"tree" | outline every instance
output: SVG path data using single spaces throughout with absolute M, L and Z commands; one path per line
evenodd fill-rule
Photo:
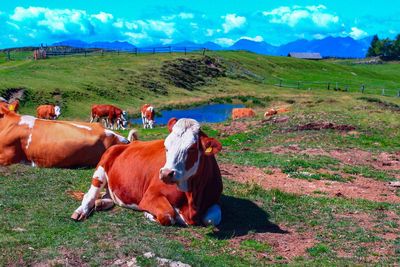
M 393 42 L 392 46 L 393 58 L 398 60 L 399 58 L 400 60 L 400 34 L 398 34 Z
M 367 53 L 367 57 L 372 57 L 381 56 L 383 53 L 382 48 L 382 44 L 378 36 L 379 35 L 374 35 Z

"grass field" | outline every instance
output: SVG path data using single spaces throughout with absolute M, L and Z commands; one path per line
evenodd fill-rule
M 174 87 L 160 75 L 151 78 L 165 85 L 169 95 L 146 91 L 140 86 L 132 92 L 131 97 L 104 97 L 82 87 L 89 82 L 96 88 L 125 88 L 130 80 L 117 69 L 140 74 L 150 68 L 160 68 L 163 62 L 177 56 L 171 55 L 155 55 L 124 57 L 57 58 L 39 62 L 21 61 L 0 64 L 0 85 L 1 89 L 21 87 L 37 92 L 43 92 L 43 97 L 57 88 L 62 92 L 74 92 L 87 93 L 86 98 L 65 98 L 66 118 L 86 118 L 88 102 L 107 101 L 135 110 L 140 103 L 151 101 L 160 105 L 188 104 L 207 100 L 218 96 L 253 95 L 258 98 L 241 98 L 246 105 L 255 106 L 258 117 L 247 120 L 204 125 L 203 129 L 211 136 L 218 138 L 223 143 L 223 150 L 217 157 L 224 180 L 224 194 L 222 200 L 223 223 L 217 227 L 162 227 L 147 220 L 141 213 L 118 207 L 108 212 L 98 212 L 82 223 L 76 223 L 68 218 L 80 203 L 69 196 L 68 191 L 87 191 L 93 169 L 41 169 L 20 165 L 0 168 L 0 256 L 0 265 L 85 265 L 102 266 L 131 264 L 135 260 L 139 266 L 156 266 L 158 257 L 179 261 L 195 266 L 256 266 L 269 264 L 326 266 L 339 265 L 400 265 L 400 189 L 389 185 L 390 181 L 400 181 L 400 98 L 325 90 L 303 90 L 279 88 L 258 81 L 260 77 L 293 77 L 297 73 L 296 79 L 324 79 L 339 77 L 357 80 L 368 79 L 378 85 L 398 82 L 395 73 L 399 65 L 393 64 L 378 66 L 353 66 L 343 62 L 307 62 L 283 58 L 271 58 L 245 53 L 222 52 L 215 54 L 236 67 L 227 67 L 229 73 L 193 90 Z M 166 137 L 167 132 L 162 126 L 152 130 L 139 130 L 139 139 L 150 140 Z M 288 107 L 290 112 L 278 115 L 277 120 L 261 121 L 266 107 Z M 33 103 L 26 103 L 20 111 L 32 113 Z M 155 253 L 155 257 L 146 258 L 146 252 Z M 322 68 L 328 69 L 332 73 L 324 75 Z M 348 75 L 347 71 L 355 72 L 358 76 Z

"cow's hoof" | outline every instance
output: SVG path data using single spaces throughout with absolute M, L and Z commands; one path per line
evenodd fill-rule
M 82 213 L 75 212 L 71 215 L 71 219 L 73 219 L 75 221 L 82 221 L 86 219 L 86 215 Z
M 103 211 L 108 210 L 114 207 L 114 203 L 112 199 L 97 199 L 95 202 L 95 210 L 98 211 Z

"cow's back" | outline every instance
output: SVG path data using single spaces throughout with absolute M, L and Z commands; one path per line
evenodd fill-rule
M 121 144 L 121 138 L 97 124 L 78 123 L 63 121 L 54 121 L 36 120 L 31 136 L 26 138 L 27 141 L 23 141 L 23 145 L 26 149 L 26 153 L 28 160 L 33 162 L 37 165 L 43 167 L 69 167 L 92 166 L 96 166 L 104 152 L 111 146 L 117 144 Z M 42 157 L 45 152 L 46 157 Z

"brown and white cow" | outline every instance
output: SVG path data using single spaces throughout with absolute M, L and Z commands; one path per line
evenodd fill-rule
M 214 155 L 222 149 L 221 145 L 215 138 L 210 138 L 201 131 L 199 123 L 191 119 L 172 119 L 167 123 L 170 133 L 166 139 L 145 142 L 141 141 L 135 141 L 128 145 L 122 145 L 111 147 L 102 157 L 93 176 L 91 187 L 84 197 L 80 206 L 76 209 L 71 218 L 78 221 L 84 220 L 94 208 L 99 211 L 110 208 L 115 204 L 125 207 L 145 212 L 146 217 L 163 225 L 170 225 L 176 223 L 187 225 L 218 225 L 221 220 L 221 211 L 219 202 L 223 187 L 220 171 Z M 106 186 L 107 193 L 103 199 L 98 199 L 100 192 Z
M 91 118 L 90 122 L 92 123 L 93 121 L 97 120 L 97 123 L 100 119 L 104 119 L 106 120 L 106 124 L 104 125 L 108 128 L 115 129 L 126 129 L 127 122 L 127 118 L 126 117 L 127 113 L 121 109 L 112 105 L 93 105 L 91 109 Z M 115 124 L 116 122 L 117 126 L 115 128 Z
M 154 119 L 155 115 L 155 111 L 153 106 L 149 104 L 144 104 L 141 109 L 141 113 L 142 121 L 144 129 L 149 128 L 153 128 L 155 121 Z
M 47 167 L 61 167 L 66 168 L 70 167 L 91 166 L 96 166 L 104 152 L 111 146 L 119 144 L 130 143 L 127 139 L 109 130 L 104 129 L 101 125 L 77 122 L 59 121 L 53 121 L 38 119 L 32 116 L 20 115 L 8 110 L 3 107 L 0 117 L 0 165 L 8 165 L 21 162 L 32 164 L 32 166 Z
M 254 110 L 250 108 L 236 108 L 232 109 L 232 118 L 233 120 L 238 119 L 244 118 L 253 117 L 256 115 Z
M 37 118 L 42 119 L 54 120 L 58 118 L 61 114 L 61 110 L 59 106 L 51 105 L 40 105 L 36 110 L 37 114 Z

